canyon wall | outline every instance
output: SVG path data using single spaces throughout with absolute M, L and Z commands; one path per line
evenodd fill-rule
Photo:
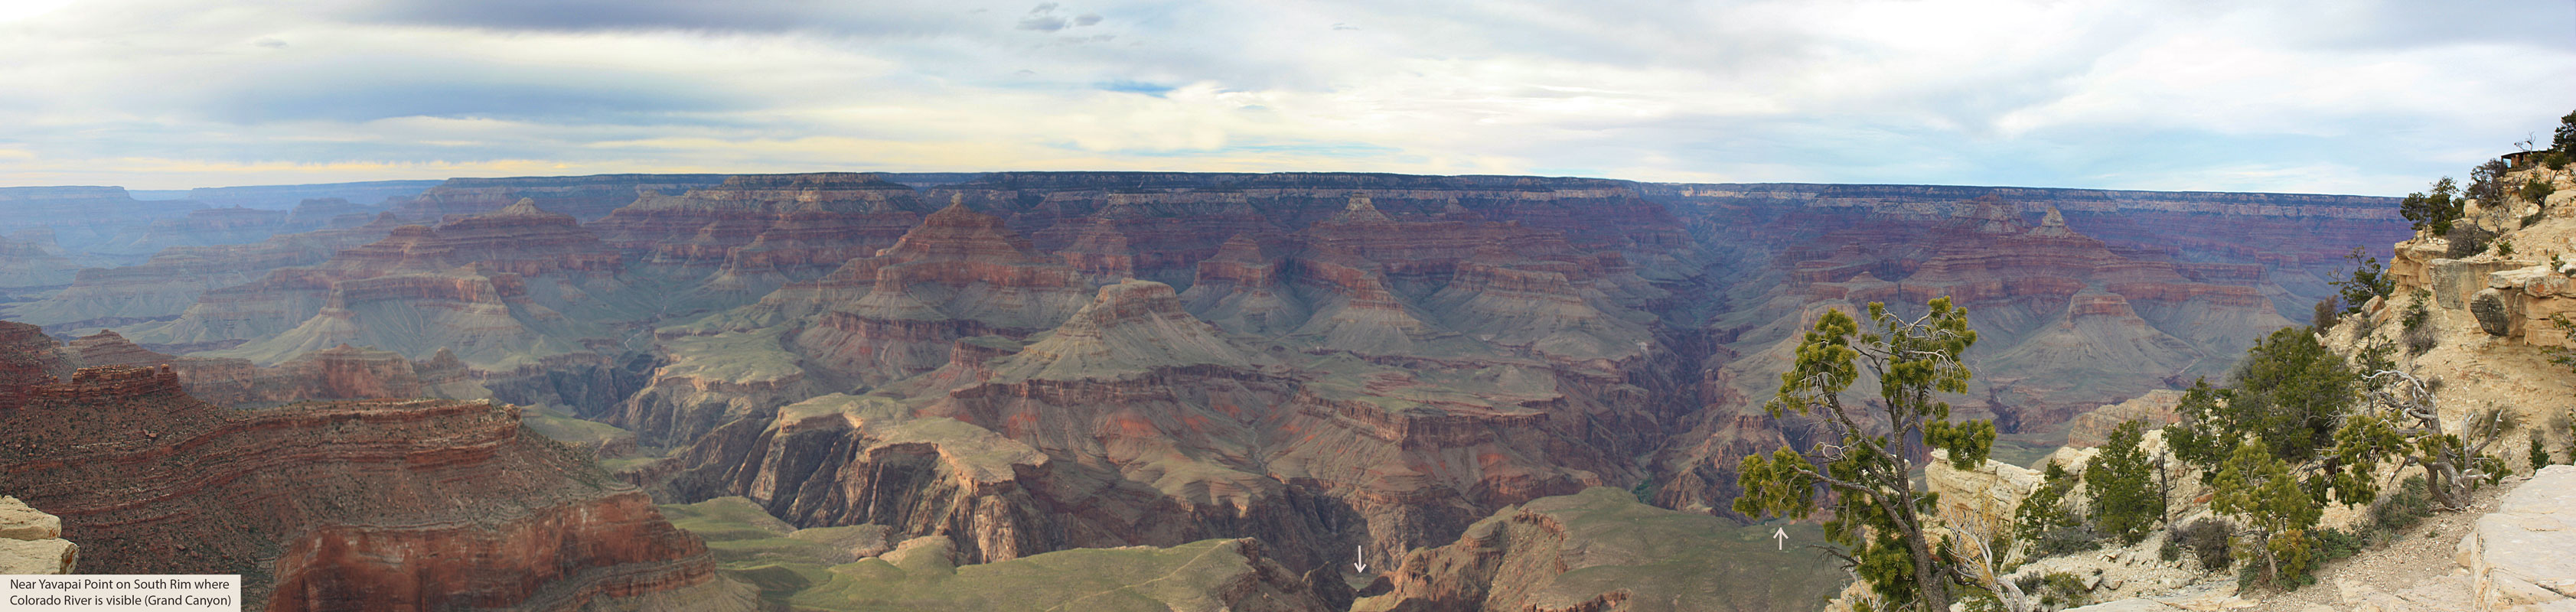
M 60 517 L 65 535 L 82 543 L 82 571 L 98 573 L 242 573 L 245 596 L 274 610 L 505 607 L 559 608 L 671 590 L 705 587 L 713 580 L 700 541 L 664 522 L 647 497 L 551 442 L 524 435 L 515 410 L 485 402 L 410 400 L 309 403 L 252 411 L 220 409 L 190 397 L 169 367 L 103 366 L 83 369 L 58 382 L 45 372 L 62 370 L 65 352 L 28 325 L 0 322 L 0 404 L 0 489 L 13 491 L 30 506 Z

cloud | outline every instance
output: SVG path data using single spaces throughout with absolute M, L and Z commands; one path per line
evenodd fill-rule
M 1016 27 L 1022 30 L 1030 30 L 1051 32 L 1067 28 L 1068 20 L 1062 17 L 1050 15 L 1032 15 L 1021 19 Z
M 2553 123 L 2576 98 L 2575 10 L 2546 0 L 2427 7 L 2393 0 L 2344 3 L 2330 11 L 2278 2 L 2146 4 L 2098 0 L 1754 0 L 1676 3 L 1661 0 L 1212 3 L 1087 0 L 1079 4 L 911 0 L 858 4 L 810 0 L 713 4 L 679 0 L 314 0 L 311 4 L 210 7 L 176 0 L 106 0 L 0 17 L 1 75 L 20 95 L 0 96 L 0 185 L 70 180 L 177 188 L 230 170 L 263 177 L 417 178 L 419 173 L 535 170 L 552 163 L 581 172 L 713 169 L 717 171 L 1082 169 L 1289 170 L 1583 174 L 1654 180 L 1787 180 L 2401 193 L 2470 165 Z
M 1062 29 L 1067 26 L 1067 19 L 1052 14 L 1059 4 L 1050 2 L 1040 4 L 1031 9 L 1018 23 L 1017 29 L 1045 31 L 1050 32 Z

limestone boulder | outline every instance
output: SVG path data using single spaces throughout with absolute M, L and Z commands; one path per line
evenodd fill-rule
M 37 540 L 59 538 L 61 534 L 60 522 L 57 517 L 32 509 L 14 497 L 0 497 L 0 538 L 19 540 Z
M 2041 485 L 2043 479 L 2040 472 L 1988 459 L 1973 469 L 1963 470 L 1954 468 L 1949 461 L 1946 449 L 1935 449 L 1926 466 L 1926 480 L 1929 490 L 1939 496 L 1941 521 L 1948 526 L 1986 532 L 2009 522 L 2014 511 L 2025 497 Z
M 71 574 L 77 561 L 79 546 L 61 538 L 60 520 L 55 516 L 33 509 L 14 497 L 0 497 L 0 574 Z
M 2098 447 L 2105 443 L 2112 430 L 2124 423 L 2134 420 L 2146 421 L 2146 427 L 2150 430 L 2179 422 L 2181 417 L 2177 410 L 2184 393 L 2178 390 L 2158 389 L 2117 404 L 2106 404 L 2094 410 L 2078 415 L 2070 424 L 2066 446 L 2083 448 Z
M 0 574 L 69 574 L 73 572 L 78 556 L 78 546 L 63 539 L 28 540 L 0 539 Z
M 2475 528 L 2459 543 L 2459 561 L 2469 570 L 2479 610 L 2576 610 L 2576 556 L 2567 553 L 2576 549 L 2576 466 L 2561 465 L 2548 467 L 2497 502 L 2496 510 L 2478 519 Z

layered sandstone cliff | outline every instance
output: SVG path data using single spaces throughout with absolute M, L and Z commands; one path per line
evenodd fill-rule
M 556 444 L 523 435 L 516 410 L 483 402 L 436 400 L 311 403 L 254 411 L 220 409 L 189 397 L 169 368 L 89 367 L 58 383 L 41 373 L 60 368 L 63 354 L 28 325 L 0 322 L 0 341 L 15 349 L 0 357 L 0 487 L 16 492 L 29 506 L 61 517 L 64 532 L 83 543 L 82 570 L 100 573 L 212 573 L 245 575 L 244 595 L 273 609 L 423 609 L 449 607 L 559 609 L 713 584 L 700 541 L 669 526 L 640 491 L 612 480 Z
M 416 222 L 437 223 L 451 216 L 469 217 L 493 213 L 525 199 L 533 200 L 536 206 L 587 222 L 607 216 L 611 211 L 635 201 L 640 194 L 650 191 L 675 193 L 718 184 L 726 177 L 722 175 L 686 174 L 627 174 L 565 177 L 453 178 L 416 190 L 414 195 L 394 201 L 393 213 Z
M 693 188 L 677 194 L 646 193 L 589 226 L 609 245 L 631 252 L 645 252 L 643 270 L 659 276 L 696 283 L 707 307 L 728 308 L 759 297 L 787 282 L 812 280 L 852 258 L 865 256 L 891 245 L 931 210 L 911 188 L 860 172 L 729 176 L 721 184 Z

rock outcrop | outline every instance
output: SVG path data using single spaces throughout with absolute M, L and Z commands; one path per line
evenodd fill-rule
M 484 402 L 429 400 L 311 403 L 254 411 L 220 409 L 187 396 L 170 368 L 86 367 L 60 383 L 25 375 L 59 367 L 62 353 L 29 326 L 0 323 L 0 345 L 46 349 L 0 353 L 0 484 L 33 507 L 60 517 L 64 533 L 81 542 L 81 569 L 93 573 L 212 573 L 245 575 L 244 595 L 274 610 L 475 607 L 564 608 L 715 584 L 702 543 L 665 522 L 642 492 L 613 480 L 551 442 L 523 436 L 517 410 Z
M 71 574 L 76 569 L 80 550 L 76 544 L 61 538 L 61 524 L 59 518 L 33 509 L 14 497 L 0 496 L 0 574 L 11 575 L 40 574 Z
M 2065 447 L 2098 447 L 2105 443 L 2112 430 L 2129 421 L 2141 421 L 2148 430 L 2180 422 L 2181 416 L 2177 411 L 2183 395 L 2183 391 L 2166 389 L 2153 391 L 2121 403 L 2106 405 L 2078 415 L 2069 423 Z
M 2458 562 L 2469 571 L 2477 611 L 2576 609 L 2576 561 L 2567 551 L 2576 549 L 2576 499 L 2576 466 L 2559 465 L 2547 467 L 2497 502 L 2494 511 L 2477 519 L 2474 529 L 2459 544 Z
M 1596 488 L 1573 495 L 1536 499 L 1475 523 L 1453 544 L 1415 550 L 1403 556 L 1387 593 L 1358 599 L 1353 611 L 1604 611 L 1773 610 L 1812 607 L 1817 599 L 1840 588 L 1840 577 L 1826 570 L 1828 560 L 1812 550 L 1778 547 L 1768 527 L 1738 527 L 1715 517 L 1648 507 L 1623 490 Z M 1812 539 L 1814 530 L 1800 528 L 1797 539 Z M 1759 550 L 1762 544 L 1775 544 L 1775 550 Z
M 2450 257 L 2449 238 L 2419 235 L 2397 243 L 2386 273 L 2395 287 L 2387 297 L 2374 300 L 2320 339 L 2347 354 L 2357 354 L 2371 343 L 2405 347 L 2392 355 L 2398 366 L 2423 379 L 2442 381 L 2434 401 L 2445 422 L 2456 422 L 2490 405 L 2507 408 L 2526 423 L 2548 422 L 2564 410 L 2556 399 L 2576 392 L 2576 381 L 2560 375 L 2567 369 L 2551 359 L 2576 344 L 2576 331 L 2555 321 L 2576 315 L 2576 209 L 2576 171 L 2529 167 L 2511 171 L 2500 180 L 2516 185 L 2537 181 L 2555 184 L 2562 192 L 2539 204 L 2518 199 L 2497 205 L 2473 202 L 2456 226 L 2485 231 L 2493 242 L 2484 250 Z M 2413 325 L 2406 323 L 2418 309 L 2423 316 Z M 2510 252 L 2496 245 L 2514 244 Z M 2525 448 L 2518 441 L 2504 446 Z
M 1981 532 L 1989 532 L 2010 525 L 2021 502 L 2042 484 L 2042 472 L 1989 459 L 1972 469 L 1962 470 L 1952 466 L 1946 450 L 1935 449 L 1924 466 L 1926 490 L 1938 496 L 1940 502 L 1937 517 L 1941 524 L 1954 529 L 1974 529 Z

